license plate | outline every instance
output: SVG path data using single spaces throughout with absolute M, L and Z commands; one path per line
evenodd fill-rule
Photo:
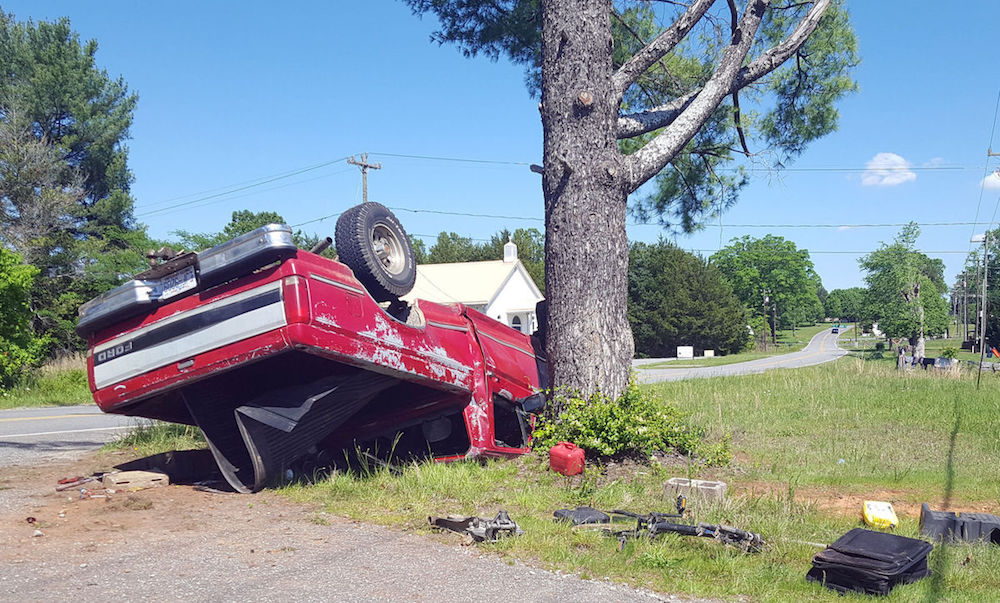
M 197 286 L 197 281 L 193 265 L 189 266 L 181 270 L 168 275 L 160 279 L 160 299 L 167 299 L 176 296 Z

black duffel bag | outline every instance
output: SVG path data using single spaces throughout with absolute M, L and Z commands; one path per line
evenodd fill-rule
M 930 574 L 927 564 L 927 556 L 933 545 L 924 541 L 888 533 L 855 528 L 851 530 L 813 558 L 813 566 L 805 576 L 808 580 L 822 583 L 829 588 L 842 592 L 855 592 L 886 595 L 895 585 L 913 582 Z

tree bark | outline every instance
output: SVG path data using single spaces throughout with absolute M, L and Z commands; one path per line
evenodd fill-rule
M 549 314 L 546 346 L 554 385 L 570 387 L 585 395 L 599 391 L 614 398 L 621 394 L 627 385 L 634 346 L 627 315 L 627 283 L 628 249 L 625 226 L 627 191 L 624 162 L 616 141 L 616 117 L 622 94 L 614 90 L 612 78 L 610 19 L 612 0 L 542 0 L 543 35 L 542 64 L 543 184 L 546 234 L 545 275 Z

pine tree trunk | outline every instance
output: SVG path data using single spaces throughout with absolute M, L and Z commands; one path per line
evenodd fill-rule
M 625 228 L 627 192 L 623 159 L 616 142 L 616 119 L 620 98 L 612 90 L 610 15 L 611 0 L 543 0 L 543 73 L 541 110 L 544 136 L 544 163 L 543 186 L 545 202 L 546 250 L 545 275 L 548 304 L 547 347 L 553 384 L 578 390 L 585 395 L 598 391 L 616 398 L 627 385 L 634 345 L 627 317 L 627 281 L 628 245 Z

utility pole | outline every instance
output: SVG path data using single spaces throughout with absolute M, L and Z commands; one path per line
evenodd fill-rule
M 983 269 L 982 310 L 980 344 L 981 357 L 977 377 L 977 389 L 978 391 L 981 378 L 983 362 L 985 358 L 986 342 L 985 338 L 987 318 L 987 293 L 988 271 L 988 240 L 989 230 L 984 234 L 984 241 L 983 252 L 984 256 Z
M 975 320 L 975 325 L 973 334 L 974 342 L 977 338 L 980 330 L 980 323 L 981 313 L 979 312 L 981 301 L 977 292 L 973 296 L 974 298 L 976 311 Z M 978 287 L 979 283 L 981 282 L 980 277 L 980 267 L 977 256 L 976 261 L 976 280 L 974 286 Z M 977 350 L 974 344 L 973 352 Z
M 381 164 L 368 164 L 368 153 L 362 153 L 359 161 L 353 157 L 347 159 L 348 164 L 359 166 L 361 169 L 363 184 L 363 202 L 367 203 L 368 199 L 367 178 L 368 169 L 381 169 Z
M 963 271 L 963 294 L 964 298 L 963 331 L 963 342 L 968 341 L 968 291 L 967 287 L 966 274 L 967 271 Z

